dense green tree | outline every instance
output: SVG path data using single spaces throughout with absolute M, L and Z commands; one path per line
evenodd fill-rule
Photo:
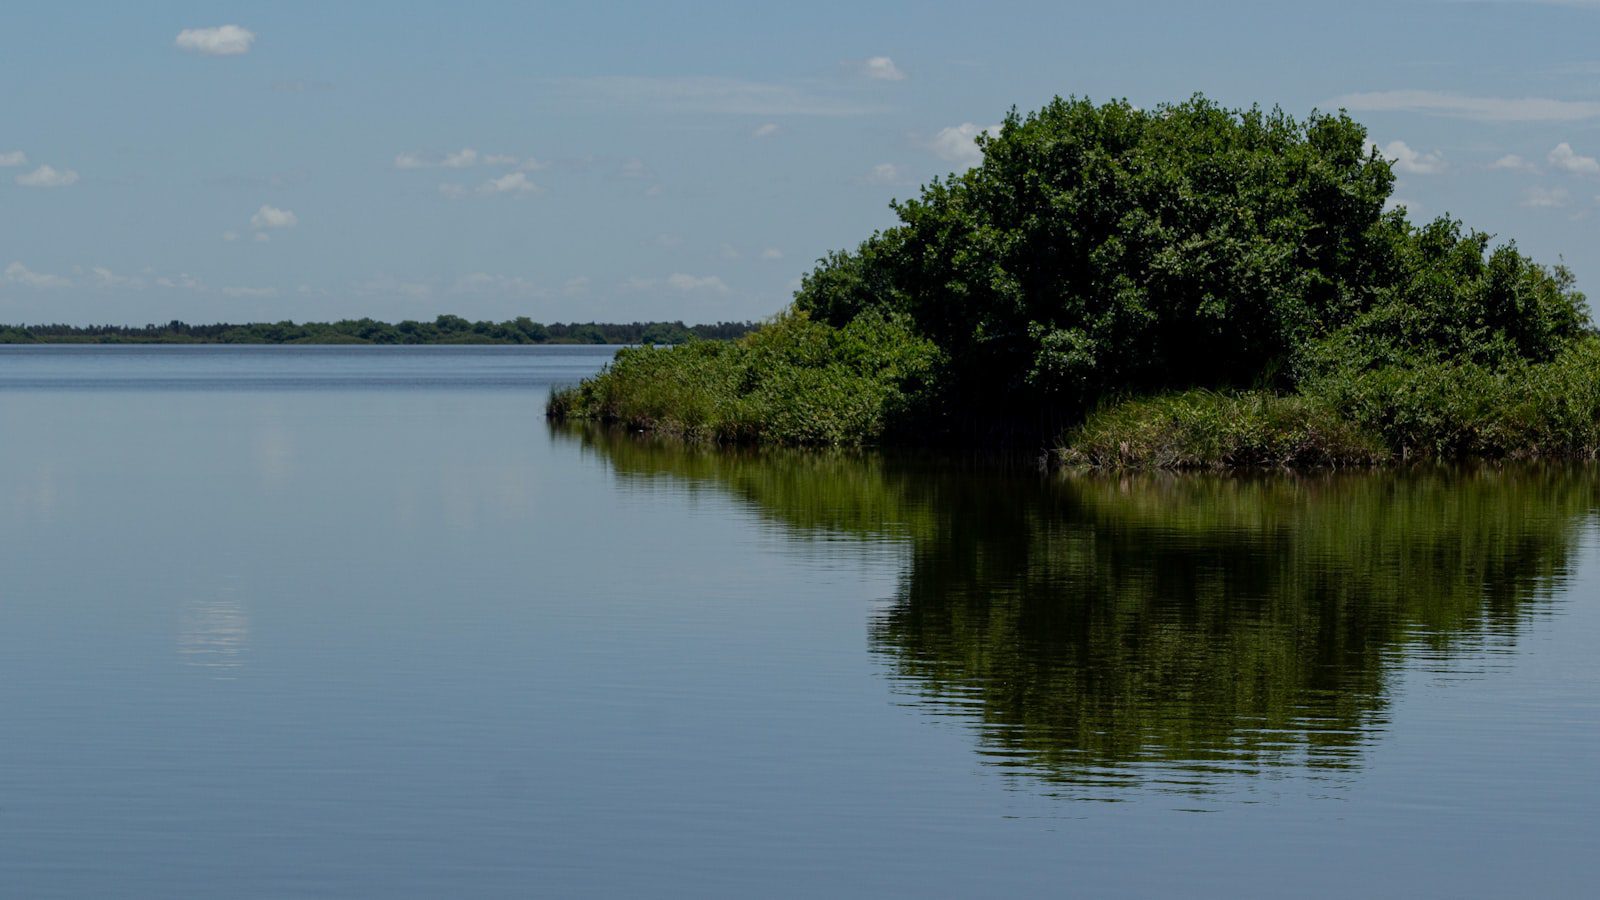
M 1108 395 L 1179 387 L 1292 386 L 1329 358 L 1326 341 L 1358 342 L 1371 357 L 1481 354 L 1495 358 L 1546 359 L 1583 328 L 1583 302 L 1566 271 L 1537 266 L 1508 245 L 1489 252 L 1489 238 L 1446 220 L 1418 229 L 1398 210 L 1384 212 L 1394 177 L 1360 125 L 1343 114 L 1314 114 L 1300 122 L 1277 110 L 1227 110 L 1200 96 L 1144 111 L 1122 101 L 1103 104 L 1060 98 L 1025 118 L 1013 110 L 996 136 L 979 136 L 984 160 L 972 170 L 929 183 L 917 198 L 893 204 L 902 224 L 873 235 L 854 251 L 830 254 L 804 279 L 796 307 L 838 327 L 873 307 L 903 311 L 947 354 L 946 413 L 1055 421 L 1074 416 Z

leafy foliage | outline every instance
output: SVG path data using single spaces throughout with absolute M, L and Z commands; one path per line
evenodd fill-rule
M 769 442 L 806 445 L 846 445 L 876 443 L 913 414 L 940 359 L 931 343 L 913 336 L 903 318 L 870 311 L 838 329 L 813 321 L 801 313 L 786 314 L 735 343 L 694 342 L 676 348 L 642 347 L 623 349 L 605 371 L 575 387 L 553 393 L 547 411 L 552 418 L 593 420 L 718 442 Z
M 1290 387 L 1356 348 L 1373 364 L 1402 359 L 1549 360 L 1582 329 L 1583 301 L 1567 271 L 1537 266 L 1508 245 L 1489 252 L 1489 238 L 1446 219 L 1415 229 L 1400 211 L 1383 212 L 1394 177 L 1360 125 L 1343 115 L 1314 114 L 1301 123 L 1276 110 L 1228 111 L 1200 96 L 1145 112 L 1120 101 L 1097 106 L 1084 99 L 1059 99 L 1025 118 L 1012 111 L 997 137 L 981 137 L 982 165 L 926 186 L 918 198 L 894 205 L 902 224 L 872 236 L 854 252 L 830 254 L 802 283 L 795 305 L 837 326 L 870 309 L 901 310 L 949 356 L 946 410 L 959 417 L 986 409 L 1011 418 L 1049 414 L 1067 421 L 1111 395 L 1196 387 Z

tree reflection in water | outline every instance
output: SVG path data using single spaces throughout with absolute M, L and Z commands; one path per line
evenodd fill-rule
M 1337 779 L 1383 731 L 1394 670 L 1408 655 L 1423 654 L 1467 665 L 1514 644 L 1520 625 L 1564 585 L 1582 524 L 1595 507 L 1600 479 L 1592 468 L 1556 467 L 1282 475 L 1025 476 L 871 456 L 699 450 L 596 431 L 574 432 L 624 480 L 658 479 L 732 494 L 799 537 L 903 538 L 909 557 L 892 603 L 870 625 L 870 640 L 898 687 L 919 707 L 973 723 L 986 761 L 1049 782 L 1067 796 L 1116 800 L 1129 784 L 1199 793 L 1246 775 L 1286 771 Z

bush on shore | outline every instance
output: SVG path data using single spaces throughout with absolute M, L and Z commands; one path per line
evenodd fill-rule
M 848 446 L 880 443 L 905 422 L 913 420 L 939 365 L 939 354 L 930 342 L 913 334 L 904 318 L 880 314 L 866 315 L 838 329 L 810 320 L 804 313 L 788 313 L 736 342 L 694 342 L 671 348 L 639 347 L 623 350 L 605 370 L 577 386 L 553 392 L 546 412 L 553 418 L 597 421 L 709 442 Z
M 1360 466 L 1403 460 L 1593 459 L 1600 455 L 1600 339 L 1586 337 L 1546 363 L 1524 363 L 1498 368 L 1475 362 L 1446 361 L 1335 372 L 1308 383 L 1299 394 L 1284 395 L 1269 392 L 1223 393 L 1200 390 L 1135 399 L 1098 410 L 1065 436 L 1056 456 L 1065 464 L 1099 468 L 1198 469 L 1280 466 L 1295 468 Z

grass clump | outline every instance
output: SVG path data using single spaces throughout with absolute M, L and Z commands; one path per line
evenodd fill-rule
M 1083 424 L 1069 433 L 1057 458 L 1068 465 L 1113 469 L 1219 469 L 1272 466 L 1298 468 L 1360 466 L 1386 462 L 1392 455 L 1378 435 L 1341 416 L 1332 406 L 1316 398 L 1259 391 L 1240 393 L 1195 390 L 1138 399 L 1116 404 L 1091 414 Z
M 904 318 L 876 312 L 838 328 L 815 322 L 802 313 L 790 312 L 736 342 L 694 342 L 669 349 L 647 346 L 625 349 L 603 372 L 579 385 L 553 392 L 546 409 L 549 417 L 565 420 L 590 420 L 701 441 L 721 443 L 770 443 L 807 446 L 857 446 L 879 443 L 914 413 L 939 367 L 939 355 L 932 343 L 913 334 Z

